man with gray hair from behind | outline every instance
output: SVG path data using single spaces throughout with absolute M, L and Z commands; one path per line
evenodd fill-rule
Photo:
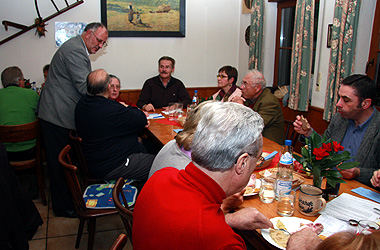
M 212 102 L 203 106 L 209 111 L 203 114 L 194 133 L 194 138 L 192 142 L 192 161 L 183 171 L 170 167 L 159 170 L 148 180 L 138 197 L 134 211 L 133 236 L 133 249 L 246 249 L 244 241 L 226 222 L 224 213 L 220 209 L 223 199 L 241 191 L 247 184 L 261 154 L 263 145 L 262 132 L 264 126 L 263 119 L 251 109 L 240 104 L 229 102 Z M 273 227 L 272 223 L 263 214 L 252 208 L 255 212 L 247 216 L 241 216 L 240 222 L 243 226 L 247 219 L 253 224 L 252 229 Z

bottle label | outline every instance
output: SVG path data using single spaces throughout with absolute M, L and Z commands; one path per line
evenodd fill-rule
M 276 198 L 278 198 L 280 193 L 280 191 L 286 191 L 288 195 L 289 193 L 290 195 L 290 192 L 292 188 L 292 181 L 286 181 L 277 179 L 276 186 Z
M 291 153 L 287 152 L 285 152 L 285 153 L 281 155 L 280 161 L 279 163 L 281 164 L 288 165 L 293 163 L 293 158 Z

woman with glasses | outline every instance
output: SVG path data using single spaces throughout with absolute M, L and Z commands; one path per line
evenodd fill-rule
M 212 100 L 216 100 L 224 102 L 231 101 L 233 97 L 237 96 L 241 96 L 242 92 L 241 91 L 236 85 L 238 74 L 237 69 L 231 66 L 223 66 L 223 67 L 219 69 L 217 77 L 218 86 L 220 90 L 210 97 L 207 99 Z

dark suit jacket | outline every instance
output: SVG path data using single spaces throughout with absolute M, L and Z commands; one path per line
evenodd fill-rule
M 359 166 L 360 170 L 360 174 L 357 180 L 362 183 L 366 185 L 371 186 L 370 180 L 372 176 L 374 171 L 380 169 L 380 135 L 379 130 L 380 118 L 380 114 L 375 107 L 375 113 L 369 126 L 360 145 L 359 149 L 356 155 L 355 160 L 361 163 Z M 330 124 L 328 128 L 325 132 L 326 136 L 331 137 L 335 141 L 341 143 L 344 137 L 349 124 L 349 121 L 346 119 L 341 117 L 340 113 L 336 113 L 331 120 Z
M 284 120 L 282 111 L 280 103 L 278 99 L 271 93 L 269 89 L 264 89 L 263 91 L 254 104 L 252 108 L 255 111 L 260 114 L 264 121 L 265 126 L 262 135 L 267 138 L 280 144 L 280 145 L 284 144 Z
M 65 42 L 58 50 L 52 59 L 46 83 L 41 94 L 38 117 L 44 120 L 64 128 L 71 129 L 75 129 L 74 115 L 74 111 L 76 104 L 79 100 L 86 92 L 86 80 L 87 76 L 91 71 L 91 64 L 84 41 L 79 35 Z

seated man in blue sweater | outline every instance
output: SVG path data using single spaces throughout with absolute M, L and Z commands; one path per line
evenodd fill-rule
M 154 159 L 154 155 L 146 154 L 143 145 L 138 142 L 138 132 L 148 125 L 147 119 L 144 113 L 137 108 L 125 105 L 119 103 L 108 99 L 109 95 L 108 85 L 110 82 L 110 78 L 106 71 L 99 69 L 90 73 L 87 78 L 87 94 L 77 103 L 75 111 L 75 122 L 78 135 L 83 139 L 82 147 L 90 172 L 94 178 L 108 179 L 129 178 L 140 180 L 147 180 L 152 163 Z

